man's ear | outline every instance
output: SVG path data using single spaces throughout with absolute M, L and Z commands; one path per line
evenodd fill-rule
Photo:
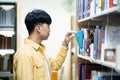
M 36 31 L 39 32 L 41 31 L 41 28 L 38 24 L 36 27 Z

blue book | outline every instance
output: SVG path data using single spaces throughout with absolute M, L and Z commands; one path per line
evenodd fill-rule
M 82 52 L 83 46 L 83 39 L 84 33 L 83 35 L 83 30 L 81 30 L 75 33 L 75 37 L 79 47 L 80 52 Z
M 104 7 L 105 10 L 109 8 L 109 0 L 105 0 L 105 7 L 104 5 L 105 9 Z
M 85 16 L 85 0 L 81 0 L 81 18 L 82 20 Z
M 98 32 L 100 28 L 101 30 L 101 26 L 96 26 L 95 32 L 94 35 L 94 52 L 95 50 L 94 54 L 94 58 L 97 59 L 98 55 Z
M 84 29 L 83 32 L 84 36 L 83 37 L 83 56 L 87 56 L 85 55 L 86 53 L 86 43 L 87 33 L 87 29 Z

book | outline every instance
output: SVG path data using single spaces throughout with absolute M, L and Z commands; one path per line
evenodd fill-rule
M 77 12 L 76 14 L 77 16 L 77 20 L 81 19 L 82 11 L 82 7 L 81 9 L 82 5 L 80 0 L 76 0 L 76 2 L 79 4 L 76 4 L 77 9 L 76 7 L 77 11 L 76 9 Z
M 99 29 L 98 32 L 98 55 L 97 59 L 100 60 L 101 60 L 101 51 L 102 39 L 102 29 Z
M 90 15 L 90 5 L 92 0 L 85 0 L 85 17 L 89 17 Z
M 79 47 L 80 53 L 84 52 L 83 51 L 83 36 L 84 38 L 83 30 L 81 30 L 75 33 L 75 37 Z
M 87 29 L 86 32 L 86 56 L 90 56 L 90 29 Z
M 101 26 L 97 25 L 95 30 L 94 37 L 94 59 L 98 59 L 98 32 L 101 28 Z
M 105 0 L 104 10 L 110 9 L 109 8 L 109 0 Z
M 119 80 L 120 78 L 120 73 L 115 72 L 103 71 L 94 71 L 96 70 L 92 71 L 91 80 Z
M 113 0 L 109 0 L 109 8 L 111 8 L 115 5 L 113 5 Z
M 81 19 L 84 19 L 85 17 L 85 0 L 81 0 Z
M 100 14 L 102 10 L 102 0 L 96 0 L 96 14 Z
M 96 70 L 99 71 L 103 69 L 103 67 L 99 65 L 95 64 L 86 64 L 82 63 L 81 65 L 80 63 L 79 76 L 79 80 L 87 80 L 88 79 L 89 80 L 91 77 L 91 72 L 92 70 Z

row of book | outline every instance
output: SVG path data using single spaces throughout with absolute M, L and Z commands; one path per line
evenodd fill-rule
M 79 53 L 83 56 L 90 56 L 90 44 L 94 43 L 94 29 L 89 29 L 81 28 L 81 30 L 75 33 L 75 36 L 78 43 L 80 53 L 79 51 Z
M 15 13 L 15 7 L 13 7 L 13 8 L 9 10 L 5 10 L 4 8 L 0 6 L 0 25 L 4 25 L 2 26 L 6 25 L 10 25 L 8 26 L 13 25 L 15 24 L 15 16 L 16 18 Z
M 117 45 L 120 45 L 120 26 L 108 26 L 104 27 L 99 25 L 97 25 L 95 29 L 85 28 L 81 28 L 81 30 L 75 33 L 76 40 L 78 44 L 79 48 L 79 55 L 86 56 L 88 56 L 92 58 L 92 59 L 96 59 L 100 60 L 107 61 L 115 62 L 116 49 Z
M 93 70 L 92 72 L 91 70 L 91 80 L 119 80 L 120 78 L 120 73 L 114 72 L 100 71 Z
M 78 2 L 77 7 L 77 15 L 78 19 L 83 19 L 87 17 L 91 16 L 95 14 L 100 14 L 102 11 L 107 10 L 115 6 L 119 5 L 120 1 L 118 0 L 77 0 L 77 4 Z
M 114 70 L 112 71 L 106 67 L 100 65 L 94 64 L 86 64 L 83 63 L 79 64 L 79 80 L 120 80 L 120 73 L 115 72 Z
M 14 44 L 13 40 L 13 37 L 6 37 L 2 35 L 0 35 L 0 49 L 12 49 L 13 47 L 13 42 Z

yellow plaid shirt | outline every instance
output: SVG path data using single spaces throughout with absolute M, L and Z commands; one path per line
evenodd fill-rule
M 60 69 L 60 68 L 62 65 L 64 61 L 67 54 L 67 52 L 68 48 L 64 46 L 62 46 L 60 50 L 56 56 L 55 58 L 47 57 L 45 55 L 45 46 L 41 44 L 41 45 L 38 44 L 28 39 L 25 39 L 25 42 L 23 46 L 17 50 L 17 51 L 14 56 L 13 67 L 14 76 L 14 80 L 49 80 L 50 77 L 50 80 L 51 80 L 51 70 L 56 70 Z M 46 65 L 47 62 L 47 67 Z

